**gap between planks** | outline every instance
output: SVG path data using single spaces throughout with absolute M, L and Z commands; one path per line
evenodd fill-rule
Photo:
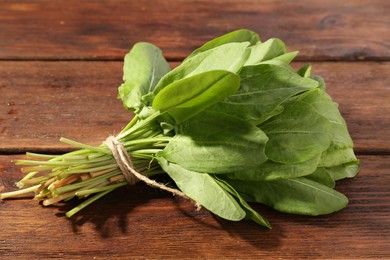
M 38 58 L 40 57 L 34 58 L 35 57 L 27 58 L 0 58 L 0 62 L 123 62 L 123 57 L 109 57 L 81 58 L 83 57 L 77 58 L 63 58 L 59 57 L 47 58 Z M 294 58 L 294 62 L 349 62 L 353 63 L 374 62 L 390 62 L 390 57 L 382 56 L 384 57 L 370 57 L 362 59 L 358 58 L 357 59 L 352 57 L 350 58 L 339 57 L 333 58 L 311 57 L 310 58 L 300 57 Z M 181 62 L 185 59 L 182 57 L 170 57 L 168 56 L 164 58 L 169 62 Z
M 58 149 L 54 148 L 48 149 L 44 148 L 22 149 L 24 148 L 1 148 L 0 146 L 0 155 L 22 155 L 28 152 L 46 154 L 51 155 L 55 155 L 62 154 L 76 150 L 77 149 L 73 149 L 59 148 Z M 378 150 L 380 149 L 376 150 L 354 150 L 354 151 L 357 156 L 390 156 L 390 149 Z

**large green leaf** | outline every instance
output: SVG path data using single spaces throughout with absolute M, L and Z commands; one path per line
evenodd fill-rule
M 258 166 L 251 168 L 247 169 L 243 169 L 233 172 L 227 174 L 228 177 L 232 179 L 238 179 L 250 181 L 268 181 L 282 179 L 288 179 L 293 178 L 300 177 L 312 174 L 317 168 L 320 157 L 319 155 L 313 158 L 300 163 L 290 164 L 280 163 L 274 162 L 269 160 Z
M 196 116 L 182 123 L 177 130 L 175 137 L 173 137 L 165 148 L 159 155 L 171 162 L 176 163 L 187 169 L 198 172 L 217 173 L 223 173 L 240 170 L 253 167 L 259 165 L 267 159 L 264 153 L 264 148 L 268 138 L 261 130 L 239 118 L 225 114 L 208 111 L 204 111 Z
M 331 188 L 334 188 L 335 186 L 335 181 L 332 176 L 329 172 L 324 169 L 326 168 L 320 168 L 320 167 L 316 169 L 316 171 L 309 175 L 305 176 L 305 178 L 316 182 L 322 184 Z
M 255 65 L 263 61 L 270 60 L 286 53 L 286 50 L 285 45 L 282 40 L 275 38 L 273 38 L 261 43 L 259 41 L 258 43 L 254 45 L 249 47 L 251 51 L 251 53 L 247 61 L 246 60 L 245 66 Z
M 338 106 L 326 92 L 318 88 L 304 93 L 297 98 L 302 102 L 306 103 L 313 107 L 318 113 L 329 120 L 332 125 L 332 146 L 339 148 L 353 148 L 353 143 L 351 139 L 345 122 L 338 109 Z
M 323 152 L 318 167 L 333 167 L 342 165 L 348 163 L 357 161 L 356 157 L 353 150 L 353 143 L 348 131 L 346 124 L 338 109 L 338 105 L 332 101 L 331 97 L 326 92 L 321 89 L 316 89 L 306 92 L 298 97 L 299 100 L 308 104 L 314 108 L 319 114 L 328 119 L 332 126 L 331 132 L 332 134 L 332 139 L 330 147 L 325 151 Z
M 206 43 L 197 49 L 192 52 L 187 58 L 187 59 L 196 55 L 200 53 L 214 48 L 228 43 L 232 43 L 236 42 L 239 43 L 244 42 L 248 42 L 252 45 L 255 44 L 260 41 L 258 34 L 252 31 L 245 29 L 242 29 L 234 31 L 231 32 L 216 38 Z
M 271 229 L 271 226 L 269 222 L 262 216 L 250 206 L 234 188 L 229 184 L 225 181 L 215 176 L 214 177 L 214 178 L 219 185 L 227 191 L 233 196 L 237 198 L 243 209 L 245 210 L 247 219 L 250 219 L 261 225 Z
M 227 71 L 208 71 L 174 82 L 163 89 L 156 95 L 152 104 L 153 108 L 162 112 L 167 112 L 179 123 L 195 115 L 201 111 L 224 99 L 238 90 L 240 83 L 239 84 L 240 79 L 237 75 Z
M 158 82 L 164 75 L 170 71 L 169 65 L 163 56 L 161 50 L 157 47 L 149 43 L 142 42 L 134 45 L 130 52 L 124 58 L 123 77 L 124 83 L 119 88 L 119 97 L 122 101 L 125 107 L 134 111 L 138 111 L 143 105 L 141 98 L 146 94 L 153 91 Z
M 357 159 L 352 148 L 341 148 L 331 147 L 325 151 L 322 155 L 318 166 L 321 167 L 331 167 L 340 165 L 345 164 L 351 162 L 357 161 Z
M 277 60 L 285 63 L 288 64 L 293 61 L 293 59 L 297 56 L 299 52 L 297 51 L 293 51 L 295 52 L 291 52 L 285 53 L 274 58 L 273 59 L 273 60 Z
M 309 64 L 307 64 L 303 66 L 297 71 L 297 74 L 303 77 L 309 78 L 311 75 L 311 65 Z
M 246 215 L 245 211 L 241 207 L 238 202 L 209 175 L 205 173 L 201 173 L 190 171 L 176 164 L 169 162 L 163 158 L 157 156 L 157 159 L 163 170 L 171 177 L 182 192 L 201 205 L 215 214 L 225 219 L 235 221 L 243 219 Z
M 322 116 L 311 106 L 299 101 L 293 100 L 284 104 L 284 108 L 283 112 L 271 118 L 259 126 L 265 132 L 269 138 L 266 147 L 266 154 L 271 161 L 282 163 L 300 163 L 322 154 L 330 145 L 332 139 L 331 130 L 331 125 L 327 119 Z
M 176 81 L 199 74 L 204 72 L 218 70 L 222 70 L 229 71 L 233 73 L 238 73 L 247 59 L 250 52 L 248 48 L 249 43 L 246 42 L 242 43 L 228 43 L 201 53 L 182 62 L 182 64 L 174 69 L 163 77 L 155 88 L 154 92 L 146 97 L 144 98 L 151 101 L 155 95 L 156 95 L 167 86 Z M 198 87 L 197 85 L 192 87 Z
M 329 174 L 330 174 L 335 181 L 346 178 L 351 178 L 355 177 L 357 173 L 358 173 L 360 168 L 359 161 L 354 161 L 341 165 L 332 167 L 328 167 L 322 168 L 320 168 L 324 170 Z
M 328 214 L 340 210 L 346 206 L 349 200 L 342 194 L 327 186 L 308 179 L 304 177 L 282 180 L 258 182 L 235 180 L 225 179 L 231 185 L 241 194 L 245 195 L 248 199 L 268 205 L 279 211 L 298 214 L 313 215 L 317 215 Z
M 312 79 L 300 77 L 293 71 L 274 64 L 258 64 L 260 65 L 244 67 L 240 74 L 241 80 L 240 89 L 235 93 L 229 96 L 224 100 L 214 105 L 211 109 L 215 111 L 219 111 L 235 115 L 249 121 L 253 122 L 257 124 L 265 120 L 286 100 L 292 96 L 297 94 L 317 87 L 318 83 Z
M 311 76 L 312 79 L 317 81 L 319 84 L 318 88 L 324 91 L 326 91 L 326 85 L 325 81 L 322 77 L 317 75 L 315 75 Z

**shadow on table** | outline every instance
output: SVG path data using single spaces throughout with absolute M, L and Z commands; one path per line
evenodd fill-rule
M 231 221 L 223 219 L 211 213 L 206 209 L 196 210 L 194 205 L 187 206 L 191 203 L 185 202 L 185 206 L 181 206 L 183 199 L 180 200 L 176 200 L 177 208 L 182 214 L 190 219 L 198 225 L 207 226 L 208 228 L 215 229 L 215 231 L 226 232 L 228 236 L 235 238 L 239 241 L 243 241 L 262 250 L 274 250 L 281 245 L 281 241 L 284 236 L 282 227 L 279 225 L 273 226 L 273 230 L 263 227 L 251 220 Z M 262 205 L 256 205 L 254 208 L 258 211 L 268 213 L 273 211 L 269 208 Z
M 116 190 L 92 204 L 69 219 L 74 233 L 80 233 L 82 226 L 92 224 L 97 233 L 103 238 L 109 238 L 118 235 L 128 235 L 134 232 L 142 232 L 147 236 L 149 232 L 156 234 L 167 232 L 175 232 L 183 234 L 192 232 L 198 232 L 208 236 L 214 235 L 221 237 L 232 237 L 249 244 L 261 250 L 271 250 L 281 247 L 282 241 L 288 239 L 289 234 L 299 232 L 303 228 L 311 226 L 320 230 L 335 227 L 339 224 L 336 214 L 330 216 L 316 217 L 303 216 L 281 213 L 263 205 L 253 204 L 253 208 L 259 212 L 272 223 L 272 231 L 265 228 L 250 220 L 244 220 L 236 222 L 222 219 L 214 215 L 205 209 L 197 210 L 193 203 L 181 198 L 174 198 L 165 192 L 147 187 L 143 183 L 130 187 L 124 187 Z M 81 202 L 76 199 L 60 205 L 58 216 L 63 216 L 69 210 Z M 186 228 L 191 231 L 181 231 Z M 333 218 L 332 222 L 327 218 Z
M 216 233 L 221 237 L 233 237 L 257 247 L 263 250 L 271 250 L 277 248 L 283 235 L 281 227 L 276 227 L 271 231 L 258 225 L 252 221 L 246 220 L 235 222 L 225 220 L 215 216 L 205 209 L 197 210 L 193 203 L 181 198 L 174 198 L 165 192 L 155 189 L 148 188 L 143 184 L 138 184 L 131 187 L 126 187 L 120 188 L 95 202 L 69 219 L 72 229 L 74 233 L 80 233 L 83 226 L 92 224 L 99 235 L 103 238 L 110 238 L 120 234 L 127 235 L 137 231 L 142 232 L 147 236 L 149 231 L 157 234 L 169 230 L 172 232 L 180 232 L 182 236 L 187 232 L 199 232 L 211 236 Z M 82 201 L 75 199 L 58 206 L 59 211 L 57 215 L 63 218 L 67 211 L 78 205 Z M 140 226 L 134 226 L 135 223 Z M 143 205 L 146 207 L 138 207 Z
M 82 226 L 86 224 L 93 224 L 96 230 L 102 238 L 107 238 L 115 236 L 118 232 L 127 235 L 129 226 L 128 216 L 134 209 L 140 205 L 146 204 L 150 200 L 161 198 L 164 194 L 153 189 L 145 191 L 145 187 L 122 187 L 106 195 L 71 217 L 69 221 L 71 224 L 74 233 L 79 233 Z M 59 206 L 57 216 L 61 217 L 65 217 L 65 213 L 82 202 L 82 200 L 74 199 Z
M 270 250 L 282 247 L 282 241 L 289 240 L 289 236 L 305 230 L 309 227 L 320 232 L 329 232 L 341 225 L 345 224 L 344 214 L 340 213 L 316 217 L 296 215 L 278 212 L 264 205 L 256 204 L 251 205 L 272 223 L 272 230 L 263 227 L 250 220 L 235 222 L 222 219 L 212 214 L 204 208 L 198 211 L 193 203 L 181 198 L 176 198 L 165 192 L 147 187 L 141 183 L 131 187 L 122 187 L 89 206 L 69 219 L 74 233 L 84 232 L 80 228 L 86 224 L 93 227 L 102 238 L 110 238 L 119 234 L 130 235 L 134 232 L 140 232 L 148 236 L 149 232 L 157 235 L 166 232 L 177 232 L 183 236 L 186 232 L 198 232 L 207 237 L 213 234 L 219 237 L 224 237 L 226 232 L 226 238 L 236 238 L 261 250 Z M 81 202 L 75 199 L 61 206 L 59 216 L 63 216 L 66 212 Z M 189 229 L 183 232 L 182 229 Z

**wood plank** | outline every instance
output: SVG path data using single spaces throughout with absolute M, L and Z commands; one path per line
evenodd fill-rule
M 63 212 L 70 209 L 75 203 L 44 208 L 34 201 L 27 199 L 0 202 L 0 215 L 2 236 L 0 240 L 0 253 L 3 257 L 12 259 L 29 257 L 38 258 L 60 257 L 66 259 L 94 258 L 98 259 L 117 258 L 165 258 L 172 257 L 178 259 L 193 257 L 214 259 L 218 257 L 247 259 L 249 258 L 274 259 L 345 259 L 390 258 L 390 249 L 388 245 L 390 238 L 390 193 L 388 186 L 390 179 L 390 156 L 358 156 L 362 163 L 362 170 L 356 178 L 341 181 L 336 188 L 346 194 L 350 200 L 348 207 L 340 212 L 326 216 L 314 217 L 283 214 L 260 205 L 253 205 L 273 223 L 273 230 L 266 230 L 249 221 L 231 222 L 219 219 L 213 216 L 206 210 L 196 211 L 192 203 L 181 199 L 173 198 L 168 194 L 141 184 L 117 190 L 103 198 L 71 219 L 63 218 Z M 23 175 L 9 161 L 21 156 L 4 156 L 0 157 L 0 184 L 7 190 L 12 188 L 14 182 Z
M 390 36 L 388 15 L 390 11 L 390 2 L 381 0 L 341 1 L 337 0 L 319 1 L 314 4 L 310 0 L 294 1 L 271 0 L 267 1 L 247 0 L 236 1 L 232 0 L 221 1 L 215 0 L 183 1 L 179 0 L 133 1 L 118 0 L 114 1 L 79 1 L 75 0 L 59 1 L 44 0 L 34 1 L 21 0 L 13 1 L 1 0 L 0 5 L 0 59 L 100 59 L 121 60 L 123 56 L 134 43 L 140 41 L 147 41 L 159 45 L 169 59 L 180 60 L 197 47 L 209 39 L 239 28 L 247 28 L 258 32 L 264 40 L 273 37 L 279 37 L 287 43 L 290 50 L 301 50 L 301 59 L 309 60 L 390 60 Z
M 56 152 L 69 150 L 69 146 L 59 143 L 58 139 L 62 136 L 91 144 L 100 144 L 108 135 L 116 133 L 130 120 L 132 114 L 124 110 L 120 101 L 116 99 L 117 87 L 121 82 L 122 72 L 122 62 L 0 62 L 0 153 L 18 153 L 27 151 L 49 151 Z M 384 138 L 390 136 L 390 76 L 388 72 L 390 68 L 390 63 L 384 62 L 357 63 L 345 62 L 314 62 L 313 67 L 313 73 L 323 76 L 327 81 L 328 91 L 339 104 L 340 109 L 346 120 L 358 152 L 372 152 L 377 153 L 390 152 L 390 138 Z M 294 67 L 299 67 L 303 63 L 295 63 Z
M 76 139 L 88 143 L 97 145 L 109 135 L 117 133 L 129 122 L 133 115 L 124 109 L 121 103 L 117 98 L 117 86 L 121 85 L 122 71 L 122 63 L 116 62 L 6 62 L 0 64 L 0 89 L 1 103 L 0 128 L 2 145 L 0 149 L 3 153 L 9 151 L 20 152 L 26 150 L 63 150 L 66 145 L 59 144 L 58 140 L 62 136 Z

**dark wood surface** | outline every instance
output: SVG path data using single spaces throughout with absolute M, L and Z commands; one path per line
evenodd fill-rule
M 0 202 L 0 259 L 52 258 L 81 259 L 181 258 L 298 259 L 390 259 L 390 104 L 390 1 L 258 1 L 254 0 L 234 1 L 173 1 L 4 1 L 0 1 L 0 192 L 15 189 L 14 183 L 24 175 L 11 161 L 22 156 L 27 151 L 54 152 L 69 151 L 70 147 L 57 141 L 62 136 L 92 144 L 99 144 L 107 135 L 118 132 L 132 117 L 116 98 L 118 85 L 122 82 L 122 57 L 136 41 L 150 41 L 161 47 L 173 66 L 204 41 L 237 28 L 248 28 L 256 31 L 265 39 L 278 36 L 287 43 L 290 50 L 300 50 L 299 62 L 294 63 L 295 68 L 307 63 L 313 64 L 313 72 L 326 78 L 328 91 L 339 104 L 350 130 L 363 169 L 356 178 L 339 182 L 336 188 L 349 196 L 350 202 L 347 208 L 338 213 L 319 217 L 312 217 L 283 214 L 261 205 L 253 205 L 273 223 L 273 230 L 266 230 L 249 221 L 231 222 L 219 219 L 205 210 L 196 211 L 193 204 L 141 184 L 119 189 L 83 211 L 73 219 L 67 219 L 62 215 L 76 202 L 50 207 L 42 207 L 35 201 L 20 199 Z
M 65 1 L 42 0 L 38 1 L 20 0 L 0 1 L 0 59 L 74 59 L 103 60 L 110 59 L 121 60 L 124 54 L 135 42 L 142 41 L 152 42 L 162 48 L 167 58 L 180 60 L 195 48 L 209 39 L 235 29 L 244 28 L 252 29 L 260 34 L 263 39 L 278 37 L 283 39 L 291 50 L 301 50 L 300 59 L 319 60 L 388 60 L 390 56 L 389 14 L 390 2 L 381 0 L 338 0 L 316 1 L 308 0 L 292 1 L 270 0 L 261 1 L 253 0 L 199 0 L 195 1 L 175 0 L 140 0 L 134 1 L 120 0 L 102 1 L 98 0 L 88 1 L 69 0 Z

